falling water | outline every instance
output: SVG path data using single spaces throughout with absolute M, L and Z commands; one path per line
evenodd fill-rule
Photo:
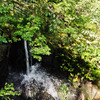
M 53 96 L 51 97 L 57 98 L 58 96 L 53 83 L 51 80 L 51 79 L 45 71 L 41 70 L 40 69 L 40 64 L 37 64 L 32 66 L 29 65 L 29 57 L 28 52 L 27 41 L 24 41 L 25 52 L 26 58 L 27 73 L 27 75 L 24 75 L 24 79 L 22 80 L 21 84 L 28 84 L 29 87 L 31 82 L 32 83 L 34 79 L 39 85 L 40 83 L 40 87 L 41 86 L 51 95 Z M 31 67 L 31 71 L 30 72 L 30 67 Z
M 24 41 L 25 52 L 26 60 L 27 72 L 27 76 L 29 73 L 29 58 L 27 45 L 27 41 L 25 39 Z
M 40 64 L 36 64 L 32 66 L 31 67 L 31 71 L 28 75 L 24 75 L 24 78 L 21 84 L 25 84 L 26 83 L 29 87 L 30 83 L 32 83 L 34 79 L 40 86 L 44 88 L 44 90 L 48 92 L 51 96 L 55 98 L 55 100 L 58 100 L 58 95 L 53 82 L 52 80 L 55 78 L 48 76 L 50 75 L 43 70 L 43 68 L 41 71 Z

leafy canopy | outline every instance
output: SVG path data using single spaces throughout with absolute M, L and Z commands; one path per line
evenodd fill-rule
M 70 55 L 66 55 L 66 54 L 62 52 L 60 56 L 64 55 L 64 60 L 62 64 L 62 68 L 68 70 L 72 74 L 75 70 L 74 64 L 70 64 L 68 59 L 74 60 L 78 60 L 75 58 L 79 57 L 85 61 L 85 62 L 89 62 L 91 67 L 90 68 L 86 68 L 80 64 L 80 68 L 78 64 L 77 66 L 81 71 L 81 73 L 84 69 L 84 71 L 83 75 L 85 75 L 84 77 L 88 78 L 92 77 L 92 72 L 96 75 L 98 71 L 95 71 L 99 68 L 100 64 L 100 50 L 99 52 L 100 45 L 100 41 L 99 43 L 100 37 L 99 38 L 100 30 L 100 1 L 98 0 L 26 0 L 2 0 L 0 3 L 0 43 L 10 43 L 20 41 L 23 39 L 29 41 L 29 45 L 33 48 L 29 51 L 32 53 L 33 57 L 39 60 L 39 62 L 42 58 L 40 57 L 43 55 L 49 55 L 57 48 L 62 48 L 66 52 L 72 51 Z M 76 61 L 75 61 L 75 63 L 80 63 Z M 71 66 L 71 69 L 68 68 Z

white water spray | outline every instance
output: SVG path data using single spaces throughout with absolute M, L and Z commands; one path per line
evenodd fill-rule
M 27 45 L 27 41 L 25 39 L 24 41 L 24 45 L 25 51 L 26 60 L 27 72 L 27 76 L 29 73 L 29 58 Z
M 54 100 L 58 100 L 55 98 L 58 98 L 57 92 L 54 85 L 52 81 L 52 77 L 51 77 L 43 70 L 39 70 L 40 68 L 40 64 L 36 64 L 36 65 L 31 66 L 31 71 L 28 75 L 24 75 L 24 81 L 23 79 L 22 84 L 27 83 L 31 84 L 29 83 L 33 82 L 33 79 L 35 79 L 35 80 L 39 85 L 43 87 L 45 91 L 46 91 L 56 99 Z

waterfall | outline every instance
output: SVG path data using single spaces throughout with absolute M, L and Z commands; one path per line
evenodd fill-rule
M 29 86 L 32 84 L 34 85 L 34 81 L 32 80 L 35 80 L 38 84 L 39 86 L 44 88 L 45 91 L 47 91 L 47 93 L 51 95 L 53 97 L 54 97 L 55 100 L 59 100 L 58 97 L 58 95 L 54 85 L 54 81 L 53 83 L 54 79 L 54 77 L 50 77 L 50 76 L 45 70 L 41 69 L 40 64 L 38 63 L 34 64 L 36 65 L 30 66 L 31 68 L 31 70 L 29 74 L 28 75 L 24 75 L 23 74 L 24 78 L 21 83 L 22 85 L 25 84 L 26 84 L 25 87 L 29 89 L 28 90 L 32 95 L 31 91 L 32 93 L 32 91 Z M 31 95 L 30 96 L 31 98 Z
M 40 83 L 40 86 L 44 88 L 44 90 L 48 92 L 51 96 L 55 98 L 55 100 L 57 100 L 57 98 L 58 96 L 53 83 L 51 80 L 52 80 L 46 72 L 42 70 L 38 70 L 41 68 L 39 68 L 40 64 L 32 65 L 32 58 L 30 57 L 32 57 L 30 53 L 28 53 L 28 48 L 27 41 L 24 40 L 24 44 L 26 59 L 27 73 L 27 75 L 24 75 L 24 78 L 21 84 L 28 84 L 29 87 L 31 85 L 32 84 L 30 83 L 35 84 L 31 82 L 33 82 L 33 78 L 39 85 Z M 27 91 L 31 93 L 31 91 L 30 90 Z M 29 66 L 30 68 L 31 66 L 31 72 L 30 70 Z M 29 64 L 29 60 L 30 58 L 30 62 Z M 26 89 L 27 89 L 27 87 L 25 85 Z M 28 89 L 30 88 L 28 87 Z
M 29 58 L 27 45 L 27 42 L 28 41 L 24 40 L 24 45 L 25 51 L 26 61 L 27 71 L 27 75 L 28 75 L 30 71 L 28 70 L 30 70 L 29 67 Z
M 7 80 L 8 83 L 14 83 L 15 89 L 22 94 L 21 97 L 21 98 L 25 98 L 27 99 L 21 99 L 22 100 L 29 100 L 28 98 L 33 98 L 34 95 L 34 100 L 59 100 L 59 97 L 57 91 L 58 88 L 56 87 L 60 86 L 59 83 L 60 85 L 60 81 L 45 71 L 47 70 L 40 65 L 42 64 L 37 63 L 33 65 L 32 64 L 32 56 L 30 52 L 29 54 L 29 50 L 32 48 L 28 45 L 28 41 L 24 40 L 24 47 L 25 51 L 26 65 L 27 69 L 26 70 L 26 74 L 22 73 L 11 72 L 10 70 Z M 48 98 L 46 99 L 40 99 L 42 98 Z M 15 99 L 15 100 L 19 100 L 19 99 Z M 49 99 L 50 98 L 52 99 Z
M 31 100 L 59 100 L 60 100 L 57 92 L 58 87 L 61 86 L 61 80 L 60 80 L 57 78 L 53 76 L 46 72 L 47 71 L 43 68 L 42 68 L 41 64 L 37 63 L 34 65 L 30 66 L 30 72 L 29 74 L 19 73 L 14 72 L 10 72 L 8 76 L 7 81 L 9 84 L 14 83 L 14 86 L 15 90 L 16 90 L 23 95 L 20 96 L 22 97 L 15 97 L 15 99 L 13 100 L 30 100 L 32 99 L 28 99 L 28 98 L 32 98 L 34 97 L 34 99 Z M 47 99 L 40 99 L 42 98 L 46 97 L 45 98 Z M 20 98 L 22 99 L 19 99 Z

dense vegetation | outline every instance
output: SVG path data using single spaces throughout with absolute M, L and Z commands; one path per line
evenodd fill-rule
M 7 43 L 11 43 L 23 40 L 29 41 L 29 45 L 32 46 L 31 52 L 34 58 L 38 59 L 40 62 L 42 59 L 41 55 L 49 55 L 53 53 L 55 49 L 59 48 L 62 52 L 60 52 L 57 56 L 58 58 L 62 58 L 61 61 L 61 65 L 60 67 L 65 71 L 69 72 L 71 77 L 80 78 L 81 80 L 85 79 L 94 80 L 100 77 L 100 73 L 99 69 L 100 65 L 100 40 L 99 36 L 100 32 L 100 1 L 98 0 L 1 0 L 0 5 L 0 44 Z

